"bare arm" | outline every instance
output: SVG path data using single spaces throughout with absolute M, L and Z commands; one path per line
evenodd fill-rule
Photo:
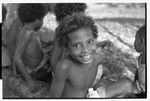
M 32 73 L 34 73 L 38 71 L 39 70 L 44 67 L 49 59 L 49 55 L 46 54 L 46 56 L 45 54 L 42 60 L 38 66 L 34 69 Z M 47 70 L 50 71 L 52 69 L 50 68 Z
M 61 97 L 64 89 L 64 85 L 67 78 L 67 68 L 65 66 L 61 66 L 61 65 L 59 62 L 57 65 L 57 68 L 56 68 L 53 80 L 51 86 L 50 96 L 53 97 Z
M 58 39 L 55 37 L 53 47 L 51 58 L 51 62 L 53 71 L 55 71 L 55 69 L 56 65 L 61 58 L 63 50 L 59 45 Z
M 145 92 L 145 65 L 141 65 L 138 69 L 138 78 L 141 90 L 144 92 Z
M 16 48 L 14 56 L 14 61 L 13 59 L 14 63 L 13 61 L 14 68 L 13 66 L 14 72 L 16 70 L 16 66 L 17 68 L 22 75 L 24 76 L 27 81 L 30 81 L 31 79 L 30 75 L 27 73 L 25 66 L 23 63 L 22 56 L 23 56 L 27 46 L 29 44 L 31 37 L 31 33 L 26 33 L 26 31 L 22 32 L 24 33 L 18 33 L 20 34 L 18 38 L 18 42 Z

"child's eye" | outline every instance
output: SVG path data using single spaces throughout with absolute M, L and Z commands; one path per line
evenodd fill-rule
M 74 44 L 71 46 L 76 48 L 81 46 L 78 44 Z
M 95 41 L 92 39 L 87 42 L 90 44 L 91 44 Z

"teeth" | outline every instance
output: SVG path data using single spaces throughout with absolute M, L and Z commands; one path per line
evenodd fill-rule
M 91 55 L 89 55 L 87 56 L 82 57 L 85 59 L 89 59 Z
M 87 55 L 80 57 L 84 60 L 82 62 L 86 64 L 90 63 L 93 59 L 92 59 L 91 55 Z
M 89 63 L 92 62 L 92 59 L 83 63 L 87 64 Z

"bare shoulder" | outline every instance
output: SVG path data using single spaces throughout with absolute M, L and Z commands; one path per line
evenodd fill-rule
M 20 31 L 19 36 L 19 40 L 23 40 L 22 41 L 30 39 L 33 35 L 35 33 L 32 31 L 27 30 L 24 28 L 23 27 Z
M 68 58 L 69 57 L 64 57 L 66 58 L 62 59 L 57 63 L 56 70 L 55 72 L 58 72 L 61 73 L 59 72 L 67 74 L 69 70 L 72 65 L 72 64 Z

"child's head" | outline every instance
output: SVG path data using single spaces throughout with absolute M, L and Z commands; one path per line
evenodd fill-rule
M 139 52 L 145 52 L 145 46 L 146 32 L 146 26 L 142 26 L 137 32 L 135 38 L 134 46 L 136 51 Z
M 56 4 L 54 11 L 54 12 L 56 16 L 56 19 L 59 23 L 66 15 L 70 15 L 74 13 L 84 12 L 86 10 L 87 6 L 85 3 L 60 3 Z
M 46 13 L 45 10 L 44 6 L 41 4 L 20 4 L 18 8 L 18 15 L 23 24 L 25 24 L 34 23 L 35 21 L 34 27 L 35 29 L 35 30 L 40 28 L 41 27 L 43 23 L 43 19 Z
M 96 45 L 95 40 L 97 37 L 97 28 L 94 24 L 94 22 L 91 17 L 85 15 L 80 13 L 75 13 L 75 14 L 67 16 L 61 21 L 59 26 L 58 26 L 56 30 L 56 34 L 60 37 L 60 43 L 64 45 L 69 51 L 71 56 L 76 60 L 82 63 L 89 63 L 93 60 L 95 51 L 96 49 Z
M 7 10 L 5 6 L 3 4 L 2 6 L 2 23 L 6 18 Z

